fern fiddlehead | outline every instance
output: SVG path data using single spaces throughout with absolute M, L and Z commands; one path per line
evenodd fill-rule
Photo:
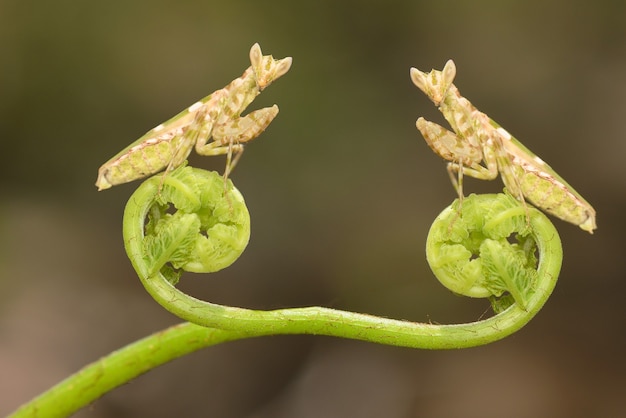
M 262 311 L 213 304 L 185 294 L 175 287 L 180 269 L 196 272 L 217 270 L 233 262 L 224 255 L 229 252 L 235 258 L 242 252 L 249 235 L 249 218 L 242 198 L 229 181 L 225 190 L 221 175 L 186 167 L 169 175 L 159 193 L 159 177 L 143 183 L 128 202 L 124 219 L 124 239 L 128 254 L 146 289 L 164 307 L 181 318 L 202 326 L 237 331 L 249 336 L 280 334 L 322 334 L 418 348 L 458 348 L 484 344 L 504 337 L 520 328 L 537 313 L 553 289 L 560 269 L 561 249 L 559 237 L 549 220 L 537 210 L 525 207 L 506 194 L 473 196 L 465 198 L 460 214 L 455 207 L 449 207 L 437 218 L 430 232 L 427 244 L 427 254 L 433 270 L 441 282 L 454 292 L 473 297 L 489 297 L 497 313 L 494 317 L 466 324 L 438 325 L 408 322 L 319 307 L 298 308 Z M 217 256 L 217 264 L 212 264 L 203 252 L 207 248 Z M 174 213 L 167 213 L 169 205 L 180 209 Z M 509 242 L 513 233 L 519 236 L 517 242 Z M 212 204 L 206 199 L 210 196 L 218 202 Z M 200 212 L 193 216 L 189 210 Z M 191 203 L 182 201 L 189 198 Z

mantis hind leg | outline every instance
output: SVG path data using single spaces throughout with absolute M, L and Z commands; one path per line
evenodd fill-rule
M 200 110 L 196 114 L 192 123 L 183 132 L 172 139 L 172 142 L 178 142 L 173 150 L 172 157 L 165 169 L 159 187 L 159 192 L 162 188 L 166 177 L 169 173 L 182 165 L 187 159 L 194 145 L 200 141 L 206 141 L 210 136 L 211 124 L 206 124 L 205 119 L 207 114 L 207 110 Z
M 519 175 L 515 171 L 515 166 L 507 159 L 502 158 L 499 162 L 501 177 L 506 189 L 507 193 L 511 195 L 521 203 L 525 211 L 527 224 L 530 228 L 530 217 L 528 205 L 526 202 Z

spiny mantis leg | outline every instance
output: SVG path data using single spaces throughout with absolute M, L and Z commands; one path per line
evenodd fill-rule
M 428 121 L 420 117 L 417 122 L 416 125 L 424 137 L 427 143 L 436 154 L 449 161 L 447 168 L 452 184 L 459 196 L 461 202 L 463 198 L 463 175 L 467 175 L 478 179 L 491 180 L 495 179 L 498 174 L 498 163 L 494 151 L 490 148 L 482 148 L 439 125 L 433 122 Z M 479 164 L 485 160 L 485 166 Z
M 275 104 L 274 106 L 253 111 L 246 115 L 214 126 L 211 132 L 213 141 L 207 143 L 209 137 L 201 135 L 196 143 L 196 151 L 199 155 L 208 156 L 220 155 L 227 154 L 227 161 L 224 176 L 225 181 L 226 180 L 239 160 L 244 148 L 243 144 L 259 136 L 269 125 L 278 113 L 278 108 Z M 232 157 L 234 151 L 236 157 Z

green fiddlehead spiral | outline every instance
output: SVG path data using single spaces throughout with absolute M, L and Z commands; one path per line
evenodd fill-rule
M 463 200 L 461 217 L 458 211 L 458 200 L 438 216 L 432 226 L 427 239 L 427 259 L 435 275 L 442 284 L 455 293 L 469 297 L 482 298 L 490 298 L 494 311 L 499 312 L 515 303 L 524 309 L 528 307 L 536 290 L 538 278 L 536 250 L 537 244 L 537 234 L 542 225 L 536 209 L 523 206 L 510 195 L 500 194 L 498 195 L 471 195 Z M 561 247 L 558 235 L 554 234 L 550 244 L 554 247 Z
M 491 343 L 512 334 L 529 322 L 545 303 L 556 284 L 562 260 L 561 243 L 555 228 L 541 212 L 521 204 L 507 195 L 468 196 L 458 212 L 458 202 L 445 209 L 434 222 L 427 240 L 427 257 L 438 279 L 454 292 L 472 297 L 489 297 L 496 313 L 493 317 L 469 323 L 448 325 L 409 322 L 319 307 L 313 307 L 258 311 L 218 305 L 196 299 L 175 288 L 181 270 L 214 272 L 232 263 L 245 248 L 249 237 L 249 218 L 242 197 L 229 181 L 225 184 L 220 174 L 184 167 L 166 175 L 153 177 L 142 184 L 129 200 L 124 215 L 124 240 L 128 255 L 146 289 L 167 310 L 188 321 L 155 334 L 112 353 L 86 367 L 20 408 L 12 417 L 40 416 L 39 411 L 53 411 L 57 414 L 68 415 L 110 390 L 151 369 L 188 353 L 224 342 L 264 335 L 291 334 L 314 334 L 356 339 L 383 344 L 426 349 L 446 349 L 470 347 Z M 511 234 L 518 234 L 514 243 Z
M 226 183 L 220 174 L 183 166 L 165 177 L 156 176 L 143 183 L 133 196 L 127 208 L 134 221 L 145 225 L 145 236 L 140 248 L 127 242 L 127 248 L 132 261 L 139 257 L 141 261 L 132 263 L 142 277 L 151 277 L 160 271 L 173 285 L 177 282 L 181 272 L 209 273 L 218 271 L 232 264 L 241 254 L 247 245 L 250 235 L 250 217 L 242 196 L 229 179 Z M 136 213 L 135 199 L 145 202 L 146 197 L 153 202 L 148 206 L 142 204 L 141 209 L 148 211 L 142 214 Z M 134 227 L 141 226 L 135 222 Z

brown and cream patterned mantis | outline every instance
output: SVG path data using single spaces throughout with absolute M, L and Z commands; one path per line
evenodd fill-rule
M 418 129 L 434 152 L 448 161 L 447 167 L 453 184 L 461 200 L 463 196 L 462 183 L 463 175 L 486 180 L 493 180 L 500 174 L 508 192 L 524 203 L 526 199 L 543 210 L 561 219 L 576 225 L 592 234 L 596 226 L 596 213 L 592 206 L 549 166 L 488 116 L 478 110 L 465 98 L 460 94 L 453 82 L 457 70 L 453 61 L 449 59 L 442 71 L 434 70 L 427 74 L 411 67 L 410 73 L 413 83 L 429 97 L 439 109 L 452 128 L 453 132 L 437 124 L 420 117 L 416 124 Z
M 240 116 L 260 92 L 289 70 L 292 62 L 291 56 L 277 60 L 270 55 L 263 56 L 259 44 L 254 44 L 250 51 L 251 66 L 239 77 L 223 88 L 202 99 L 172 118 L 154 128 L 112 158 L 100 167 L 96 184 L 99 190 L 145 177 L 165 169 L 165 174 L 183 164 L 194 146 L 197 153 L 204 156 L 227 155 L 227 162 L 224 177 L 226 179 L 236 164 L 244 148 L 244 144 L 255 138 L 265 130 L 278 113 L 277 105 L 253 111 L 244 116 Z

